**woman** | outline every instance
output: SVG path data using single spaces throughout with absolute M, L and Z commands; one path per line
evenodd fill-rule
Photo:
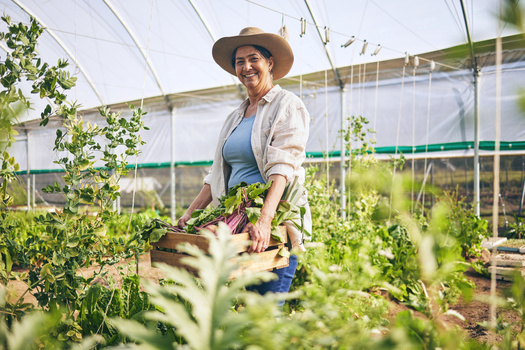
M 226 71 L 236 76 L 246 88 L 248 97 L 239 107 L 227 117 L 219 136 L 219 141 L 211 170 L 204 180 L 204 187 L 177 224 L 181 227 L 185 226 L 194 210 L 204 208 L 211 202 L 218 205 L 218 198 L 226 194 L 228 189 L 242 182 L 250 184 L 258 182 L 267 183 L 272 182 L 265 200 L 259 220 L 254 225 L 249 223 L 246 229 L 252 242 L 248 252 L 260 253 L 267 248 L 270 240 L 271 222 L 287 183 L 298 177 L 300 183 L 304 182 L 304 170 L 301 166 L 305 158 L 305 147 L 308 137 L 309 115 L 302 101 L 292 93 L 273 85 L 273 79 L 280 79 L 288 73 L 293 63 L 293 52 L 285 39 L 278 35 L 266 33 L 256 27 L 249 27 L 242 30 L 238 36 L 220 38 L 214 45 L 212 52 L 215 61 Z M 297 256 L 291 256 L 288 267 L 272 271 L 278 275 L 278 279 L 261 285 L 256 288 L 261 294 L 268 292 L 288 292 L 292 280 L 297 266 Z M 293 223 L 287 221 L 286 225 L 293 246 L 303 250 L 301 233 Z M 303 224 L 306 231 L 310 233 L 311 223 L 310 213 L 305 192 L 298 204 L 306 208 L 306 214 Z

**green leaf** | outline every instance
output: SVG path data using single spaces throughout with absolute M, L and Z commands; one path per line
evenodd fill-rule
M 288 258 L 290 257 L 290 253 L 286 247 L 283 247 L 279 250 L 278 255 L 282 257 Z
M 253 224 L 254 224 L 257 222 L 261 215 L 261 208 L 253 207 L 250 207 L 246 208 L 246 213 L 250 222 Z
M 278 242 L 282 242 L 284 241 L 284 237 L 282 237 L 280 229 L 276 226 L 273 226 L 271 232 L 271 237 Z
M 167 229 L 165 228 L 157 228 L 153 230 L 152 231 L 150 235 L 150 243 L 154 243 L 159 241 L 167 232 Z
M 99 237 L 104 237 L 106 235 L 107 229 L 105 226 L 100 226 L 94 230 L 94 234 Z
M 45 193 L 52 193 L 54 192 L 54 188 L 50 185 L 47 185 L 46 187 L 41 190 Z

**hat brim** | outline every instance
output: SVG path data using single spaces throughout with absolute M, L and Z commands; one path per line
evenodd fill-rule
M 294 61 L 292 49 L 286 40 L 282 37 L 278 35 L 269 33 L 258 33 L 260 34 L 243 35 L 228 37 L 224 37 L 215 42 L 212 51 L 213 58 L 219 66 L 232 75 L 237 75 L 233 66 L 232 68 L 231 60 L 233 53 L 238 47 L 249 45 L 256 45 L 266 48 L 272 55 L 274 59 L 273 76 L 275 81 L 282 78 L 290 71 Z

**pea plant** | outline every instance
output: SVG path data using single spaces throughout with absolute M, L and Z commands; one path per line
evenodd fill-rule
M 70 108 L 64 116 L 64 130 L 57 130 L 54 150 L 67 154 L 56 161 L 64 170 L 65 185 L 49 185 L 42 190 L 47 193 L 62 193 L 65 198 L 64 208 L 53 213 L 37 216 L 36 222 L 46 227 L 46 232 L 38 237 L 33 237 L 31 243 L 42 248 L 30 253 L 38 254 L 40 261 L 31 268 L 29 274 L 29 289 L 35 290 L 34 294 L 41 306 L 53 308 L 62 305 L 68 306 L 71 313 L 75 310 L 75 302 L 78 298 L 78 291 L 82 292 L 95 277 L 87 278 L 77 275 L 77 269 L 82 266 L 87 267 L 95 263 L 100 267 L 100 271 L 106 266 L 132 256 L 139 251 L 141 246 L 133 236 L 127 241 L 106 238 L 106 222 L 114 218 L 116 214 L 112 211 L 111 204 L 119 195 L 118 180 L 128 173 L 128 157 L 139 155 L 138 147 L 144 143 L 138 133 L 145 128 L 142 118 L 144 114 L 141 109 L 134 110 L 133 115 L 129 120 L 107 109 L 101 109 L 100 113 L 108 125 L 100 126 L 86 122 Z M 86 210 L 82 211 L 81 206 L 95 210 L 94 215 L 90 215 Z M 100 167 L 94 167 L 98 160 L 104 164 Z M 123 147 L 123 153 L 116 152 L 118 147 Z
M 37 41 L 43 30 L 33 18 L 28 25 L 21 23 L 12 23 L 7 15 L 1 18 L 8 26 L 8 31 L 0 34 L 0 39 L 10 49 L 0 62 L 0 79 L 3 89 L 0 93 L 0 121 L 1 141 L 0 198 L 5 206 L 12 204 L 12 198 L 7 192 L 7 184 L 15 179 L 19 167 L 7 151 L 14 141 L 16 133 L 13 124 L 24 110 L 31 107 L 30 101 L 17 86 L 24 80 L 31 81 L 31 93 L 50 101 L 41 114 L 41 126 L 46 126 L 53 114 L 63 120 L 62 128 L 58 128 L 53 151 L 60 156 L 55 162 L 64 170 L 64 185 L 56 183 L 44 187 L 43 192 L 63 194 L 66 204 L 52 213 L 36 216 L 33 221 L 39 232 L 28 232 L 24 243 L 12 238 L 11 231 L 17 224 L 10 213 L 3 212 L 0 224 L 0 281 L 5 285 L 13 276 L 27 283 L 28 289 L 15 301 L 9 300 L 2 307 L 3 313 L 10 316 L 10 324 L 21 317 L 33 305 L 23 303 L 27 293 L 33 294 L 43 310 L 59 311 L 61 322 L 54 340 L 79 342 L 84 331 L 73 316 L 82 307 L 86 308 L 85 296 L 95 278 L 103 275 L 106 267 L 142 252 L 145 245 L 138 234 L 117 239 L 106 236 L 108 222 L 116 221 L 116 214 L 112 210 L 112 203 L 119 195 L 119 179 L 129 172 L 129 158 L 138 156 L 140 147 L 144 144 L 139 134 L 146 129 L 143 118 L 146 113 L 131 106 L 132 115 L 127 118 L 106 108 L 99 109 L 104 121 L 100 126 L 85 120 L 77 112 L 79 105 L 67 101 L 65 91 L 73 87 L 76 80 L 65 69 L 68 65 L 67 61 L 59 60 L 56 66 L 51 66 L 40 59 L 36 50 Z M 80 267 L 89 267 L 96 264 L 98 268 L 94 276 L 84 277 L 77 272 Z M 14 263 L 28 271 L 12 276 L 11 269 Z M 138 233 L 137 221 L 131 228 L 131 221 L 127 229 Z
M 65 91 L 74 86 L 76 79 L 63 69 L 69 64 L 65 61 L 61 60 L 54 66 L 42 62 L 36 50 L 37 41 L 43 30 L 33 18 L 28 25 L 21 23 L 11 23 L 10 16 L 4 15 L 0 19 L 8 25 L 8 32 L 0 32 L 0 39 L 8 49 L 0 60 L 0 164 L 0 206 L 5 207 L 13 204 L 13 198 L 8 192 L 8 184 L 16 179 L 16 172 L 20 169 L 15 159 L 8 152 L 18 134 L 13 125 L 24 111 L 31 107 L 30 99 L 17 87 L 23 80 L 31 83 L 31 93 L 41 98 L 47 98 L 50 103 L 56 106 L 62 105 L 66 98 Z M 9 214 L 3 213 L 0 223 L 0 234 L 3 239 L 0 242 L 0 282 L 6 283 L 11 272 L 13 260 L 16 256 L 23 256 L 23 248 L 14 241 L 8 237 L 13 227 Z M 52 108 L 49 103 L 41 114 L 44 125 L 52 113 Z
M 4 15 L 0 18 L 8 25 L 8 31 L 0 34 L 0 40 L 11 50 L 6 51 L 4 58 L 0 57 L 0 83 L 2 87 L 0 94 L 0 159 L 1 163 L 0 178 L 2 182 L 0 188 L 0 197 L 2 204 L 7 206 L 12 204 L 12 198 L 7 192 L 7 184 L 15 179 L 15 172 L 20 169 L 14 158 L 10 156 L 7 150 L 15 140 L 17 132 L 13 127 L 13 123 L 22 112 L 31 106 L 29 98 L 16 86 L 23 80 L 31 82 L 32 89 L 30 93 L 38 95 L 41 99 L 46 98 L 56 106 L 61 106 L 66 99 L 65 91 L 70 89 L 75 85 L 76 77 L 72 77 L 65 69 L 68 65 L 67 61 L 61 60 L 54 67 L 42 62 L 36 49 L 37 41 L 43 30 L 32 17 L 29 25 L 21 23 L 12 23 L 9 16 Z M 52 108 L 49 103 L 41 114 L 43 126 L 47 123 L 52 113 Z

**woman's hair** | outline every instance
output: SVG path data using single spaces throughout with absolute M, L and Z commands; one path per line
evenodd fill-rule
M 255 45 L 249 45 L 252 46 L 257 50 L 258 50 L 261 55 L 267 60 L 272 56 L 271 52 L 265 48 L 261 46 Z M 231 60 L 232 67 L 235 69 L 236 55 L 237 48 L 233 52 Z

